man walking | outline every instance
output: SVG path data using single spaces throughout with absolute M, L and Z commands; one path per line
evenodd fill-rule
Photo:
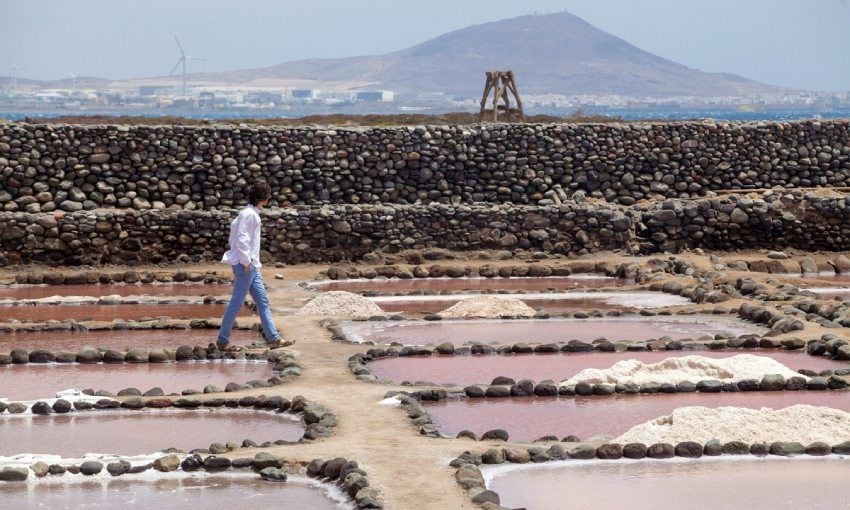
M 248 195 L 249 205 L 242 209 L 231 225 L 229 240 L 230 249 L 224 254 L 221 263 L 231 265 L 234 275 L 232 295 L 225 312 L 218 335 L 217 346 L 222 351 L 239 351 L 241 347 L 229 345 L 229 338 L 233 324 L 248 292 L 254 300 L 268 347 L 275 348 L 293 344 L 295 341 L 283 342 L 273 320 L 268 299 L 260 272 L 261 264 L 259 255 L 261 240 L 261 220 L 258 212 L 269 201 L 271 194 L 269 185 L 262 181 L 254 184 L 249 188 Z

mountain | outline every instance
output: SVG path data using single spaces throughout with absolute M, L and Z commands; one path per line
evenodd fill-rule
M 406 49 L 382 55 L 332 59 L 314 59 L 289 62 L 264 68 L 192 76 L 206 82 L 225 81 L 229 83 L 268 83 L 281 80 L 307 80 L 323 83 L 347 83 L 364 88 L 394 90 L 398 93 L 439 92 L 469 96 L 481 95 L 486 70 L 514 69 L 520 93 L 592 94 L 615 94 L 658 97 L 679 95 L 698 96 L 732 96 L 774 93 L 781 89 L 731 74 L 703 72 L 651 54 L 593 26 L 576 16 L 563 12 L 544 15 L 531 15 L 473 26 L 451 32 Z

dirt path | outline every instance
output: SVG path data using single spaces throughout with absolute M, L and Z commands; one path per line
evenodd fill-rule
M 378 405 L 387 391 L 401 387 L 358 381 L 348 369 L 347 358 L 354 353 L 363 351 L 364 347 L 332 341 L 328 332 L 318 324 L 319 318 L 284 316 L 276 313 L 276 320 L 284 337 L 297 340 L 294 351 L 304 369 L 302 375 L 291 383 L 271 389 L 252 390 L 254 394 L 277 394 L 290 398 L 299 394 L 329 407 L 339 418 L 339 426 L 335 428 L 332 437 L 305 444 L 279 447 L 271 451 L 287 460 L 308 461 L 314 458 L 344 457 L 358 461 L 368 474 L 373 487 L 379 489 L 387 509 L 449 509 L 476 508 L 455 482 L 447 462 L 469 448 L 484 450 L 489 445 L 465 440 L 443 440 L 420 436 L 417 428 L 412 425 L 403 411 L 394 406 Z M 285 306 L 315 295 L 292 283 L 279 281 L 271 284 L 270 300 L 276 306 Z

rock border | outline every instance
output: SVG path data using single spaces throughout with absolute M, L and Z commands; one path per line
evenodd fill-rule
M 211 343 L 212 348 L 181 346 L 175 350 L 167 349 L 130 349 L 126 351 L 102 350 L 91 347 L 84 347 L 76 353 L 68 352 L 55 353 L 45 350 L 28 351 L 21 349 L 13 349 L 9 355 L 0 354 L 0 365 L 49 364 L 76 364 L 87 365 L 94 364 L 115 365 L 149 363 L 162 364 L 201 361 L 217 362 L 223 360 L 235 360 L 247 362 L 266 362 L 275 364 L 272 370 L 273 376 L 265 380 L 258 379 L 242 383 L 228 381 L 223 389 L 211 384 L 205 386 L 202 390 L 192 389 L 183 389 L 179 395 L 186 396 L 201 394 L 241 391 L 245 389 L 271 387 L 284 384 L 301 375 L 302 369 L 296 358 L 284 352 L 265 351 L 260 353 L 242 352 L 237 353 L 221 352 Z M 85 395 L 111 397 L 141 396 L 150 397 L 166 396 L 158 386 L 143 392 L 135 388 L 125 388 L 114 394 L 107 390 L 95 389 L 82 390 Z M 5 410 L 0 402 L 0 414 Z
M 26 299 L 6 298 L 0 298 L 0 307 L 10 308 L 21 307 L 62 306 L 88 305 L 107 306 L 152 305 L 193 305 L 216 304 L 225 304 L 229 303 L 229 298 L 225 298 L 220 295 L 192 296 L 155 296 L 140 294 L 131 296 L 104 296 L 100 297 L 90 296 L 76 296 L 72 299 L 68 297 L 53 297 Z
M 326 460 L 318 458 L 312 460 L 306 467 L 307 476 L 318 479 L 324 482 L 335 482 L 349 497 L 353 499 L 358 509 L 383 509 L 380 493 L 370 486 L 367 473 L 361 469 L 356 461 L 346 459 L 341 457 Z
M 397 398 L 413 424 L 419 428 L 420 434 L 431 437 L 450 438 L 437 428 L 426 408 L 420 404 L 424 401 L 441 401 L 449 399 L 495 399 L 511 397 L 518 398 L 553 398 L 580 396 L 600 396 L 673 393 L 708 393 L 754 391 L 850 391 L 850 377 L 831 376 L 827 378 L 815 377 L 807 381 L 801 377 L 792 377 L 786 381 L 781 375 L 767 374 L 761 380 L 749 379 L 733 383 L 723 383 L 717 380 L 704 380 L 696 382 L 684 382 L 677 384 L 599 384 L 579 383 L 574 387 L 561 385 L 548 379 L 537 383 L 528 379 L 517 381 L 512 384 L 470 385 L 459 391 L 449 388 L 425 389 L 413 391 L 389 391 L 384 398 Z M 473 432 L 465 430 L 456 435 L 482 441 L 495 439 L 509 441 L 509 433 L 502 429 L 493 429 L 482 434 L 480 438 Z M 557 440 L 557 436 L 547 435 L 534 441 Z M 580 441 L 576 436 L 570 435 L 561 440 L 568 442 Z
M 361 320 L 351 320 L 346 322 L 365 322 L 404 321 L 415 322 L 448 320 L 453 321 L 496 320 L 542 320 L 563 318 L 568 319 L 623 318 L 654 317 L 683 317 L 697 315 L 712 315 L 716 316 L 738 314 L 738 309 L 729 309 L 722 307 L 716 307 L 710 311 L 690 308 L 673 311 L 667 309 L 649 310 L 645 309 L 634 313 L 624 312 L 613 310 L 603 313 L 599 311 L 565 313 L 556 317 L 544 312 L 539 312 L 532 316 L 520 316 L 504 315 L 498 318 L 486 319 L 445 319 L 438 314 L 428 314 L 420 318 L 409 318 L 399 314 L 387 316 L 383 315 L 374 316 Z M 339 320 L 326 318 L 319 321 L 319 325 L 324 328 L 330 333 L 332 341 L 364 346 L 383 345 L 404 347 L 405 345 L 399 342 L 392 342 L 388 344 L 379 344 L 369 340 L 361 342 L 351 340 L 341 327 Z M 657 339 L 649 339 L 645 341 L 652 341 Z M 409 347 L 424 347 L 418 345 Z M 749 320 L 743 317 L 737 317 L 746 320 Z M 759 336 L 751 334 L 746 336 Z
M 110 322 L 98 321 L 78 321 L 74 319 L 69 319 L 62 321 L 49 321 L 28 323 L 18 322 L 0 323 L 0 333 L 30 333 L 72 331 L 77 332 L 118 330 L 122 331 L 135 330 L 171 330 L 178 331 L 190 329 L 220 329 L 221 322 L 219 318 L 173 319 L 169 317 L 160 317 L 143 320 L 122 320 Z M 258 323 L 243 325 L 237 320 L 233 327 L 238 330 L 251 330 L 258 331 L 259 327 Z
M 67 473 L 89 476 L 99 474 L 105 469 L 113 478 L 138 474 L 152 470 L 164 473 L 176 471 L 191 472 L 201 470 L 211 473 L 220 473 L 231 470 L 251 470 L 262 479 L 274 482 L 287 482 L 287 471 L 300 471 L 305 469 L 304 462 L 287 461 L 280 457 L 266 452 L 260 452 L 251 457 L 240 457 L 232 459 L 214 454 L 204 456 L 200 453 L 194 453 L 182 458 L 174 453 L 169 453 L 156 459 L 152 462 L 133 467 L 127 460 L 120 459 L 106 464 L 96 460 L 85 461 L 77 465 L 48 464 L 40 461 L 26 467 L 0 467 L 0 482 L 26 481 L 32 474 L 36 479 L 48 476 L 61 476 Z M 314 459 L 306 465 L 306 476 L 314 478 L 324 483 L 334 483 L 351 499 L 358 509 L 383 509 L 379 492 L 371 487 L 367 474 L 356 461 L 339 457 L 330 460 Z
M 67 271 L 52 267 L 49 271 L 19 273 L 14 276 L 14 283 L 20 285 L 69 285 L 82 284 L 155 283 L 170 284 L 174 283 L 201 284 L 226 284 L 231 282 L 230 278 L 219 276 L 215 270 L 206 272 L 178 270 L 142 271 L 131 270 L 119 272 L 107 272 L 91 270 L 83 271 Z M 0 288 L 5 288 L 1 284 Z
M 732 349 L 749 350 L 754 349 L 785 350 L 789 351 L 805 349 L 809 356 L 830 356 L 838 364 L 844 361 L 841 339 L 824 343 L 816 338 L 807 342 L 797 337 L 780 340 L 754 335 L 743 335 L 735 338 L 720 334 L 712 342 L 686 341 L 614 342 L 604 341 L 585 342 L 574 340 L 568 342 L 546 343 L 526 343 L 522 342 L 497 346 L 475 343 L 470 346 L 456 346 L 447 341 L 436 346 L 373 347 L 364 352 L 354 354 L 348 358 L 349 369 L 361 381 L 379 381 L 367 366 L 370 362 L 385 358 L 419 356 L 453 356 L 568 353 L 605 352 L 687 351 L 697 354 L 701 352 Z M 850 363 L 844 368 L 818 372 L 802 369 L 797 371 L 803 376 L 825 378 L 850 375 Z M 459 387 L 454 383 L 437 383 L 418 381 L 404 381 L 400 382 L 388 381 L 403 386 L 428 386 Z M 515 385 L 516 381 L 506 376 L 496 376 L 490 385 Z M 470 386 L 484 387 L 485 394 L 489 385 L 482 382 Z M 539 384 L 550 384 L 561 385 L 551 381 L 543 381 Z M 800 383 L 785 381 L 793 386 Z M 639 391 L 643 393 L 650 393 L 659 391 Z M 548 391 L 539 395 L 549 395 Z
M 687 440 L 676 444 L 660 443 L 649 445 L 641 443 L 630 443 L 625 445 L 606 443 L 596 447 L 584 443 L 567 450 L 559 443 L 546 448 L 541 446 L 501 448 L 491 448 L 480 454 L 466 451 L 450 462 L 449 466 L 455 469 L 454 476 L 457 483 L 467 494 L 473 503 L 488 510 L 500 509 L 500 497 L 496 492 L 487 488 L 479 465 L 496 465 L 506 463 L 522 464 L 574 459 L 603 461 L 608 460 L 653 458 L 651 459 L 692 458 L 727 455 L 731 456 L 748 455 L 763 457 L 767 455 L 785 457 L 806 455 L 820 457 L 828 455 L 850 455 L 850 440 L 833 446 L 819 441 L 805 446 L 798 442 L 748 443 L 736 441 L 725 443 L 713 441 L 704 444 Z
M 5 405 L 0 412 L 9 410 L 10 414 L 20 414 L 29 409 L 34 414 L 63 414 L 73 412 L 94 412 L 106 410 L 119 410 L 123 412 L 140 411 L 144 409 L 165 409 L 169 408 L 184 409 L 213 408 L 252 408 L 256 411 L 268 411 L 301 415 L 307 425 L 301 439 L 294 443 L 307 442 L 331 436 L 339 420 L 337 416 L 322 404 L 310 401 L 299 395 L 290 400 L 283 397 L 261 395 L 236 398 L 218 398 L 203 400 L 188 398 L 180 398 L 176 400 L 166 397 L 153 397 L 144 399 L 136 396 L 125 399 L 121 401 L 108 398 L 103 398 L 95 402 L 81 401 L 72 402 L 59 398 L 52 405 L 45 401 L 38 401 L 30 406 L 16 402 Z M 273 442 L 262 443 L 267 446 L 293 444 L 291 441 L 278 440 Z M 242 447 L 257 447 L 256 442 L 245 440 Z M 233 446 L 217 453 L 225 453 L 235 448 Z

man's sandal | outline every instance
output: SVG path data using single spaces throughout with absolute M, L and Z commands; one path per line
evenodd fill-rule
M 279 339 L 274 341 L 266 343 L 266 348 L 273 349 L 290 346 L 296 343 L 295 340 L 287 339 L 288 340 Z

